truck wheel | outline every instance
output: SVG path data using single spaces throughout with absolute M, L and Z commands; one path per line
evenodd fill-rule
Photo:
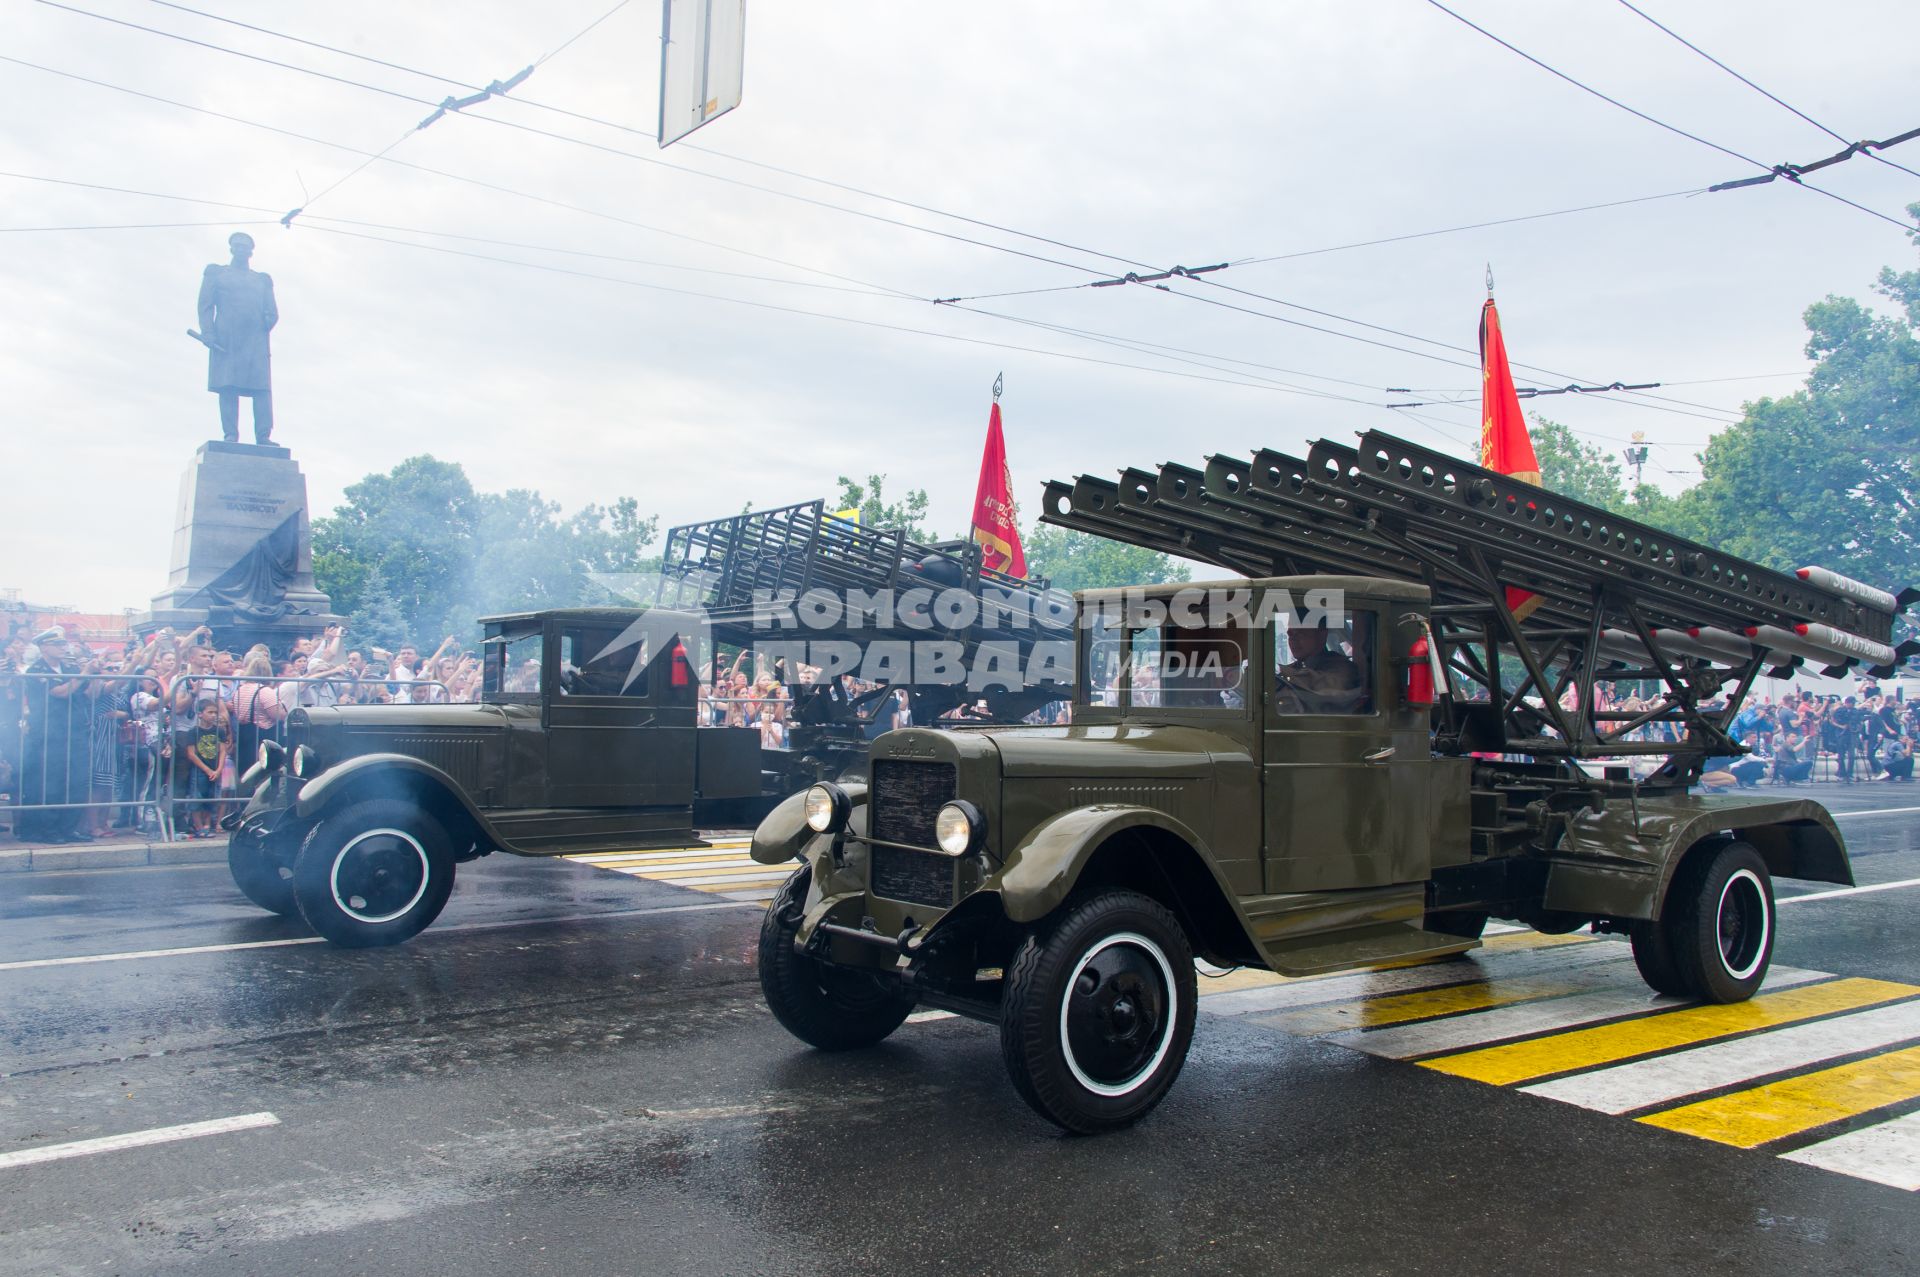
M 257 839 L 234 835 L 229 838 L 228 860 L 231 876 L 242 894 L 256 906 L 281 916 L 299 917 L 291 874 L 268 855 Z
M 1196 978 L 1190 944 L 1178 920 L 1157 901 L 1133 891 L 1113 890 L 1068 903 L 1056 924 L 1025 939 L 1006 975 L 1000 1028 L 1003 1058 L 1016 1089 L 1032 1108 L 1067 1131 L 1090 1134 L 1122 1128 L 1142 1118 L 1163 1098 L 1179 1074 L 1191 1042 L 1196 1012 Z
M 1686 862 L 1670 887 L 1661 921 L 1680 982 L 1689 996 L 1711 1003 L 1731 1003 L 1749 999 L 1762 983 L 1771 960 L 1775 928 L 1775 909 L 1769 873 L 1763 859 L 1749 844 L 1733 842 Z
M 301 914 L 319 935 L 344 947 L 372 947 L 401 943 L 427 927 L 444 908 L 454 883 L 454 853 L 445 831 L 415 804 L 404 799 L 376 798 L 356 802 L 325 818 L 309 832 L 294 863 L 293 889 Z
M 1656 921 L 1637 921 L 1631 927 L 1630 936 L 1634 961 L 1645 983 L 1656 992 L 1673 997 L 1691 997 L 1691 993 L 1678 968 L 1666 927 Z
M 804 866 L 789 877 L 771 901 L 763 919 L 758 948 L 758 973 L 767 1005 L 779 1023 L 800 1040 L 825 1052 L 872 1046 L 892 1034 L 912 1010 L 917 1000 L 897 978 L 838 968 L 795 950 L 794 942 L 812 870 Z

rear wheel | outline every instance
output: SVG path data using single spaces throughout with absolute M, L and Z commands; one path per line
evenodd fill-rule
M 811 867 L 803 867 L 788 878 L 772 900 L 763 919 L 758 948 L 758 971 L 767 1005 L 781 1025 L 799 1039 L 820 1050 L 833 1051 L 871 1046 L 893 1033 L 913 1009 L 916 999 L 896 977 L 839 968 L 797 951 L 794 943 L 810 881 Z
M 326 817 L 309 832 L 293 865 L 293 888 L 301 915 L 323 937 L 345 947 L 372 947 L 402 943 L 429 925 L 444 908 L 453 886 L 455 863 L 451 842 L 443 828 L 417 805 L 404 799 L 376 798 L 354 803 Z
M 1196 979 L 1190 943 L 1177 919 L 1157 901 L 1133 891 L 1115 890 L 1068 903 L 1055 924 L 1025 939 L 1007 973 L 1000 1028 L 1003 1058 L 1016 1089 L 1034 1110 L 1068 1131 L 1090 1134 L 1121 1128 L 1139 1120 L 1162 1100 L 1179 1074 L 1191 1042 L 1196 1010 Z
M 267 911 L 286 917 L 298 917 L 291 869 L 283 865 L 269 855 L 259 839 L 236 834 L 229 837 L 228 861 L 231 875 L 237 887 L 250 902 Z
M 1673 953 L 1666 927 L 1660 921 L 1640 921 L 1633 924 L 1630 933 L 1634 961 L 1645 983 L 1658 993 L 1678 997 L 1691 997 L 1689 986 L 1682 978 Z
M 1671 961 L 1674 988 L 1662 988 L 1642 965 L 1642 972 L 1653 987 L 1711 1003 L 1731 1003 L 1749 999 L 1763 982 L 1771 960 L 1775 931 L 1775 911 L 1769 871 L 1760 855 L 1749 844 L 1734 842 L 1690 856 L 1672 880 L 1657 927 L 1661 937 L 1646 944 L 1650 956 L 1664 948 Z M 1643 948 L 1636 928 L 1636 959 Z

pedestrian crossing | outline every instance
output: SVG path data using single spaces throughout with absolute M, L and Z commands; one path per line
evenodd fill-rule
M 1201 1006 L 1211 1012 L 1445 1074 L 1633 1120 L 1641 1125 L 1748 1150 L 1920 1193 L 1920 986 L 1775 966 L 1756 997 L 1728 1006 L 1698 1005 L 1654 994 L 1641 982 L 1626 943 L 1588 936 L 1548 937 L 1516 933 L 1493 936 L 1467 961 L 1299 979 L 1239 971 L 1202 990 Z
M 795 866 L 791 865 L 765 866 L 750 859 L 749 837 L 714 839 L 705 846 L 661 850 L 574 855 L 566 859 L 604 869 L 717 895 L 723 898 L 750 903 L 767 903 Z
M 1641 1125 L 1743 1149 L 1920 1193 L 1920 986 L 1775 965 L 1755 998 L 1728 1006 L 1696 1005 L 1654 994 L 1641 982 L 1625 942 L 1581 934 L 1549 937 L 1520 929 L 1494 928 L 1468 960 L 1296 978 L 1245 970 L 1219 974 L 1203 969 L 1201 1006 L 1212 1013 L 1459 1078 L 1632 1120 Z M 750 860 L 747 838 L 725 838 L 702 847 L 573 856 L 582 863 L 752 904 L 769 901 L 792 866 L 762 866 Z M 949 1018 L 934 1011 L 913 1016 L 916 1021 Z

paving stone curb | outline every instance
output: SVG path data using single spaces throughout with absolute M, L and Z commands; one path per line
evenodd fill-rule
M 190 864 L 221 863 L 226 860 L 226 839 L 170 843 L 134 842 L 91 845 L 16 848 L 0 849 L 0 873 Z

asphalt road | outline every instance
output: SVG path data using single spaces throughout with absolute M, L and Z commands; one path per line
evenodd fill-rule
M 733 870 L 677 862 L 674 874 L 495 858 L 466 868 L 442 922 L 403 948 L 339 951 L 245 905 L 219 865 L 0 876 L 0 1273 L 657 1273 L 1882 1272 L 1920 1271 L 1920 1193 L 1859 1176 L 1898 1174 L 1902 1145 L 1881 1139 L 1920 1123 L 1920 1065 L 1897 1017 L 1920 1011 L 1919 885 L 1783 903 L 1767 1021 L 1689 1028 L 1689 1009 L 1620 1005 L 1647 995 L 1624 978 L 1617 941 L 1501 936 L 1450 976 L 1397 972 L 1399 986 L 1213 981 L 1191 1059 L 1169 1100 L 1137 1129 L 1097 1139 L 1065 1138 L 1026 1109 L 1005 1081 L 992 1028 L 945 1017 L 911 1023 L 874 1051 L 829 1057 L 803 1049 L 765 1014 L 751 964 L 759 913 L 747 898 L 693 885 L 704 872 L 737 886 Z M 1863 885 L 1920 880 L 1920 791 L 1882 785 L 1820 794 L 1838 811 L 1910 810 L 1844 817 Z M 1721 1068 L 1744 1049 L 1710 1099 L 1639 1121 L 1590 1098 L 1650 1084 L 1640 1072 L 1601 1066 L 1647 1052 Z M 1754 1051 L 1825 1031 L 1851 1039 L 1810 1064 L 1754 1063 Z M 61 1151 L 60 1145 L 228 1119 L 210 1133 L 143 1146 Z M 1724 1133 L 1772 1120 L 1799 1131 L 1750 1149 Z M 1486 1047 L 1497 1021 L 1541 1059 L 1514 1071 L 1511 1047 Z M 1866 1129 L 1869 1153 L 1817 1151 Z M 1845 1075 L 1809 1101 L 1805 1076 Z M 1665 1045 L 1621 1045 L 1620 1034 L 1658 1032 Z M 1792 1160 L 1806 1147 L 1845 1170 Z M 31 1149 L 77 1154 L 20 1165 Z M 1782 897 L 1830 889 L 1783 882 Z

